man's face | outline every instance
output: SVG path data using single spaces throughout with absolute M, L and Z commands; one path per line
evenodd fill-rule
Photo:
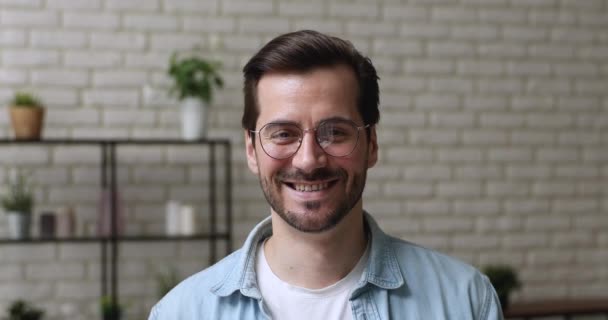
M 261 187 L 273 211 L 294 228 L 306 232 L 319 232 L 327 230 L 339 223 L 353 208 L 362 209 L 361 196 L 365 183 L 367 170 L 377 162 L 377 147 L 375 129 L 371 128 L 371 136 L 366 135 L 365 130 L 360 130 L 357 146 L 350 155 L 338 158 L 326 154 L 316 141 L 313 129 L 304 134 L 299 150 L 289 158 L 278 160 L 267 155 L 260 145 L 259 134 L 255 134 L 255 146 L 246 134 L 246 148 L 249 169 L 259 176 Z M 258 101 L 260 111 L 256 126 L 256 131 L 268 123 L 283 122 L 295 123 L 303 129 L 316 128 L 320 122 L 332 118 L 351 120 L 358 126 L 365 126 L 357 110 L 357 94 L 358 86 L 353 72 L 349 67 L 341 66 L 318 68 L 306 73 L 273 73 L 264 75 L 257 85 Z

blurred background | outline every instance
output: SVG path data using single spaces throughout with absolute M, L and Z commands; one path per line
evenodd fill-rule
M 42 139 L 180 139 L 180 101 L 168 93 L 173 81 L 168 72 L 171 54 L 193 55 L 220 62 L 224 87 L 215 91 L 208 109 L 207 138 L 230 140 L 232 165 L 226 175 L 226 159 L 217 155 L 219 189 L 231 183 L 233 224 L 224 224 L 225 205 L 219 202 L 219 229 L 234 232 L 233 247 L 239 248 L 252 226 L 270 213 L 255 176 L 246 169 L 241 119 L 242 107 L 242 66 L 265 42 L 282 33 L 302 29 L 313 29 L 348 39 L 374 62 L 381 79 L 381 120 L 378 126 L 380 162 L 369 171 L 363 205 L 390 234 L 448 253 L 478 267 L 509 264 L 518 275 L 522 286 L 511 295 L 514 303 L 552 299 L 608 298 L 608 31 L 608 2 L 603 0 L 293 0 L 0 0 L 0 139 L 13 139 L 8 107 L 17 91 L 33 92 L 46 107 Z M 196 206 L 198 230 L 206 230 L 210 169 L 209 145 L 132 145 L 117 147 L 117 175 L 122 235 L 165 235 L 167 201 L 176 200 Z M 63 242 L 18 243 L 0 242 L 0 313 L 20 297 L 44 309 L 47 319 L 91 319 L 99 316 L 101 257 L 98 242 Z M 45 211 L 73 210 L 76 222 L 75 237 L 95 237 L 103 198 L 100 186 L 101 149 L 94 145 L 64 145 L 0 144 L 0 182 L 9 183 L 14 167 L 29 172 L 36 202 L 33 212 L 32 236 L 40 237 L 40 218 Z M 157 289 L 173 272 L 179 280 L 209 265 L 209 244 L 201 240 L 120 243 L 118 256 L 119 294 L 126 318 L 143 319 L 158 298 Z M 8 215 L 0 213 L 0 239 L 9 237 Z M 226 242 L 219 241 L 219 255 L 225 254 Z

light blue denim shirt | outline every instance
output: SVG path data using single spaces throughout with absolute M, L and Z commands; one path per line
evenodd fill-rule
M 362 276 L 350 299 L 354 319 L 365 320 L 411 319 L 430 320 L 447 319 L 462 320 L 469 319 L 488 320 L 503 319 L 501 308 L 494 290 L 487 278 L 471 266 L 450 257 L 405 241 L 386 235 L 369 214 L 364 213 L 371 238 L 371 248 L 370 257 Z M 226 319 L 234 320 L 269 319 L 264 303 L 256 282 L 255 257 L 259 244 L 272 233 L 271 222 L 269 217 L 255 227 L 249 235 L 243 247 L 212 266 L 188 278 L 178 285 L 153 307 L 148 320 L 181 320 Z

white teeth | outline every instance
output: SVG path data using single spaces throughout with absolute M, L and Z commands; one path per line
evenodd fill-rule
M 317 191 L 325 189 L 328 187 L 329 183 L 323 183 L 321 184 L 310 185 L 308 184 L 294 184 L 294 188 L 298 191 L 309 192 Z

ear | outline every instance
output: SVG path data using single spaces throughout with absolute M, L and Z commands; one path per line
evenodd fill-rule
M 378 147 L 377 140 L 376 127 L 374 126 L 370 128 L 370 133 L 368 145 L 368 160 L 367 167 L 368 169 L 374 167 L 377 162 L 378 158 Z
M 252 135 L 253 134 L 246 130 L 244 131 L 245 139 L 246 153 L 248 166 L 251 172 L 257 175 L 259 172 L 255 147 L 252 141 Z

